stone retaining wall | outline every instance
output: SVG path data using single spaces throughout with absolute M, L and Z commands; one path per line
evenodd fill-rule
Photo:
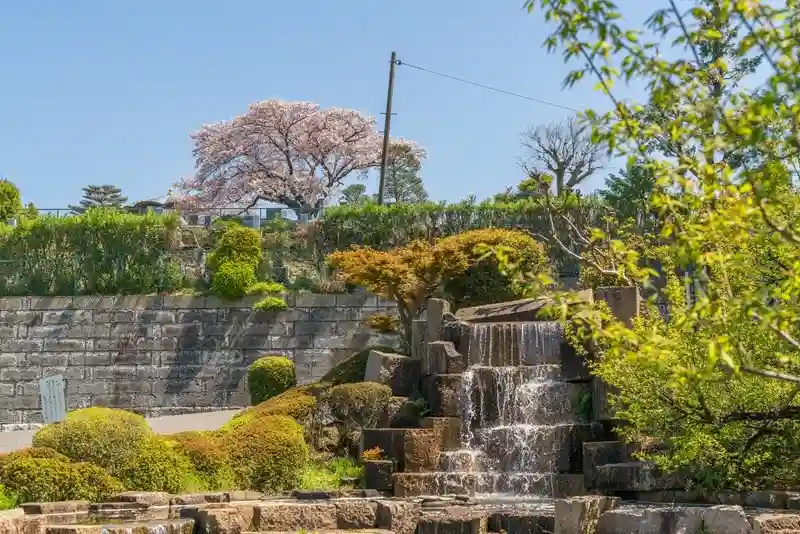
M 66 381 L 68 409 L 99 405 L 131 409 L 146 415 L 164 415 L 241 407 L 249 404 L 246 377 L 247 368 L 259 355 L 282 354 L 294 359 L 300 384 L 318 379 L 336 363 L 356 350 L 375 344 L 394 344 L 394 336 L 383 336 L 363 326 L 363 319 L 375 312 L 393 307 L 392 303 L 367 294 L 298 294 L 287 297 L 288 310 L 280 312 L 253 312 L 252 305 L 260 298 L 248 298 L 230 304 L 213 297 L 153 296 L 87 297 L 28 297 L 0 299 L 0 430 L 10 430 L 41 421 L 39 378 L 62 373 Z

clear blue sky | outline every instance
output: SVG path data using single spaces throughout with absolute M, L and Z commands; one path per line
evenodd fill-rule
M 522 0 L 406 0 L 402 2 L 367 0 L 308 1 L 106 0 L 4 0 L 0 6 L 0 62 L 3 88 L 0 100 L 0 174 L 20 185 L 24 199 L 42 208 L 62 207 L 75 202 L 86 184 L 114 183 L 132 200 L 162 196 L 174 180 L 193 171 L 189 133 L 205 123 L 223 121 L 245 111 L 250 102 L 272 98 L 315 101 L 323 106 L 351 107 L 379 118 L 384 105 L 390 51 L 397 50 L 399 60 L 571 107 L 604 107 L 607 101 L 588 84 L 563 92 L 560 84 L 568 69 L 559 56 L 548 55 L 541 45 L 548 31 L 539 13 L 529 15 L 521 9 Z M 473 193 L 483 198 L 519 181 L 519 134 L 530 124 L 563 119 L 567 111 L 495 93 L 400 66 L 397 73 L 392 133 L 417 140 L 430 152 L 422 174 L 433 198 L 455 200 Z M 594 176 L 586 190 L 601 185 L 607 171 Z M 653 8 L 639 7 L 632 12 L 637 19 Z

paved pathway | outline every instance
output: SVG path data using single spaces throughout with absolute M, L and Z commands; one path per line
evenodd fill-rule
M 211 430 L 218 429 L 235 415 L 239 410 L 222 411 L 157 417 L 148 419 L 148 423 L 155 432 L 161 434 L 167 434 L 193 430 Z M 35 430 L 24 430 L 26 431 L 0 432 L 0 453 L 5 453 L 30 446 Z

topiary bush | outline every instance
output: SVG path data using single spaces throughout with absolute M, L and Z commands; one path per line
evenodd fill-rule
M 286 391 L 296 385 L 295 367 L 292 361 L 285 356 L 272 355 L 261 357 L 248 367 L 248 386 L 252 405 L 255 405 Z
M 0 182 L 0 223 L 5 223 L 16 215 L 22 208 L 21 195 L 17 186 L 8 180 L 2 179 Z
M 120 479 L 128 490 L 147 491 L 160 491 L 172 493 L 178 493 L 186 491 L 198 491 L 202 489 L 202 484 L 189 459 L 179 449 L 171 447 L 165 439 L 154 436 L 150 436 L 140 444 L 139 450 L 135 460 L 116 470 Z
M 72 463 L 53 458 L 36 458 L 20 455 L 15 458 L 6 461 L 3 466 L 1 481 L 5 488 L 16 495 L 19 502 L 47 502 L 71 500 L 87 500 L 91 502 L 104 502 L 125 489 L 122 483 L 101 467 L 87 463 Z
M 243 297 L 246 294 L 249 287 L 256 283 L 255 269 L 250 263 L 243 261 L 228 261 L 221 264 L 213 274 L 211 290 L 217 296 L 224 299 L 233 300 Z
M 391 388 L 385 385 L 373 382 L 361 382 L 342 384 L 331 388 L 325 395 L 325 400 L 329 407 L 334 418 L 341 422 L 347 431 L 375 427 L 381 414 L 386 408 L 392 396 Z
M 226 262 L 238 262 L 250 265 L 254 272 L 259 265 L 263 258 L 261 247 L 261 237 L 258 231 L 239 224 L 228 224 L 217 240 L 214 251 L 208 257 L 206 263 L 208 268 L 215 274 Z
M 114 475 L 118 475 L 120 471 L 135 461 L 143 444 L 151 437 L 152 432 L 142 416 L 123 410 L 100 407 L 92 407 L 69 412 L 65 421 L 42 428 L 33 436 L 33 446 L 50 448 L 66 456 L 71 460 L 89 462 L 104 468 Z
M 353 354 L 332 368 L 322 377 L 321 382 L 336 385 L 347 383 L 362 382 L 364 379 L 367 361 L 371 350 L 382 352 L 395 353 L 397 349 L 387 346 L 376 345 L 361 350 Z
M 263 416 L 236 428 L 224 434 L 222 439 L 223 447 L 229 455 L 235 474 L 238 487 L 266 492 L 277 492 L 297 487 L 304 469 L 309 459 L 309 451 L 304 439 L 302 426 L 288 416 Z
M 257 311 L 263 311 L 267 312 L 274 311 L 280 311 L 288 309 L 288 305 L 284 298 L 275 296 L 267 296 L 255 303 L 253 309 Z
M 222 446 L 221 438 L 215 433 L 196 431 L 191 431 L 172 435 L 167 438 L 176 445 L 178 450 L 188 458 L 201 481 L 204 489 L 211 490 L 226 490 L 235 488 L 234 474 L 227 451 Z
M 302 424 L 308 421 L 317 405 L 317 397 L 325 391 L 325 384 L 310 384 L 290 389 L 255 406 L 250 407 L 236 415 L 221 428 L 221 432 L 228 432 L 261 417 L 278 415 L 291 417 Z

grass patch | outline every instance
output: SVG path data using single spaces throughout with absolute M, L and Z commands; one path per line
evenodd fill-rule
M 343 486 L 341 480 L 343 478 L 360 478 L 362 474 L 363 468 L 352 460 L 348 458 L 339 457 L 326 461 L 311 461 L 301 475 L 300 489 L 307 490 L 328 490 L 345 488 L 349 488 L 352 486 Z

